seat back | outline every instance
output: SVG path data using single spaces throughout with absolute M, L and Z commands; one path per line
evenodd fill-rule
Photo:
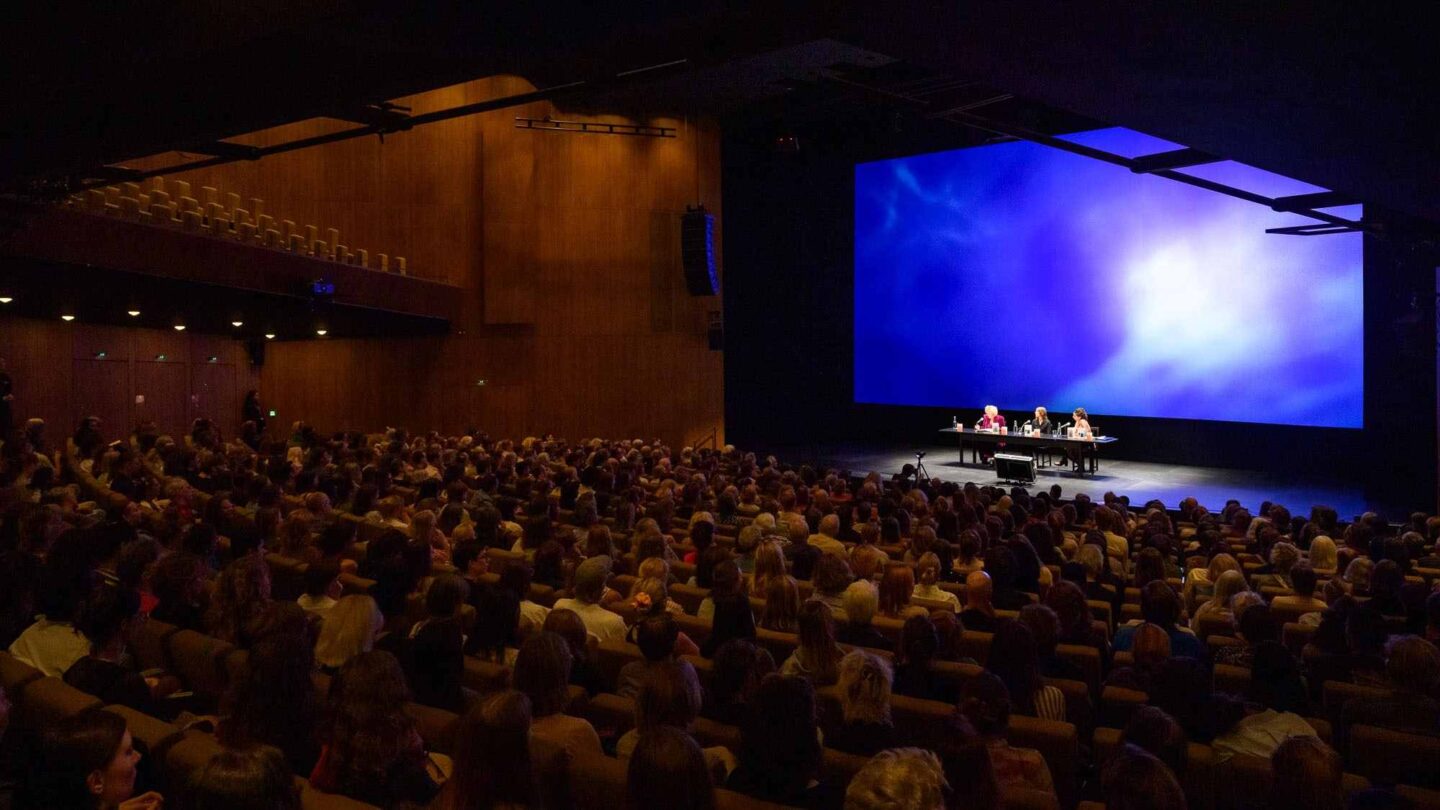
M 669 589 L 670 598 L 682 606 L 687 614 L 692 615 L 696 614 L 702 601 L 709 595 L 709 589 L 682 583 L 673 584 Z
M 304 593 L 304 578 L 307 565 L 301 560 L 274 553 L 265 554 L 265 560 L 271 576 L 273 599 L 292 601 Z
M 605 688 L 610 691 L 616 690 L 620 672 L 626 664 L 635 661 L 644 661 L 643 657 L 637 645 L 626 642 L 605 641 L 597 645 L 595 649 L 594 662 L 601 675 Z
M 101 707 L 101 701 L 96 697 L 74 688 L 55 677 L 47 677 L 34 681 L 25 686 L 22 699 L 15 704 L 12 714 L 15 727 L 31 732 L 40 732 L 65 718 L 73 716 L 88 709 Z
M 409 701 L 404 707 L 404 712 L 415 721 L 418 732 L 425 743 L 428 750 L 449 755 L 453 752 L 454 739 L 459 718 L 455 713 Z
M 127 646 L 140 670 L 167 669 L 171 667 L 166 645 L 170 636 L 180 630 L 174 625 L 152 619 L 144 621 L 132 623 L 127 640 Z
M 167 646 L 171 664 L 170 668 L 196 696 L 211 703 L 219 702 L 229 684 L 225 663 L 226 658 L 235 651 L 235 647 L 229 643 L 195 631 L 181 630 L 169 636 Z
M 1100 690 L 1102 665 L 1099 649 L 1088 645 L 1061 644 L 1056 647 L 1056 654 L 1062 659 L 1075 665 L 1083 672 L 1085 682 L 1093 694 L 1098 694 Z
M 1440 737 L 1411 734 L 1368 725 L 1353 725 L 1349 731 L 1349 765 L 1353 771 L 1377 783 L 1404 784 L 1427 788 L 1440 788 L 1440 743 Z
M 12 705 L 20 700 L 20 694 L 25 686 L 44 677 L 41 671 L 20 660 L 7 652 L 0 652 L 0 683 Z

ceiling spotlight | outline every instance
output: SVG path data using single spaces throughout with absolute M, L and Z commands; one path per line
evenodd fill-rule
M 232 322 L 232 327 L 239 328 L 243 326 L 243 322 L 238 320 Z
M 182 324 L 176 324 L 173 328 L 177 331 L 184 331 L 186 328 L 186 326 Z
M 316 332 L 317 335 L 322 337 L 328 334 L 326 329 L 317 329 Z
M 133 318 L 141 316 L 141 311 L 137 310 L 130 310 L 126 313 Z
M 277 336 L 273 333 L 267 333 L 263 336 L 268 340 L 272 340 Z
M 0 304 L 8 304 L 12 302 L 14 298 L 7 296 L 0 296 Z
M 75 320 L 75 316 L 72 314 L 65 314 L 61 315 L 61 320 L 68 322 Z

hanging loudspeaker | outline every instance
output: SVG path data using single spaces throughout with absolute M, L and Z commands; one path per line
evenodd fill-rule
M 693 296 L 712 296 L 719 293 L 714 254 L 714 218 L 704 210 L 703 205 L 688 210 L 682 217 L 681 237 L 682 261 L 688 291 Z

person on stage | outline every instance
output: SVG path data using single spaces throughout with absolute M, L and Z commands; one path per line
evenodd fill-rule
M 997 406 L 992 405 L 987 405 L 984 409 L 984 414 L 979 421 L 978 429 L 983 430 L 997 430 L 1006 426 L 1006 421 L 1004 416 L 999 414 Z
M 1035 409 L 1031 426 L 1032 430 L 1037 431 L 1041 434 L 1048 434 L 1053 432 L 1053 425 L 1048 416 L 1048 412 L 1045 407 L 1041 406 Z
M 266 427 L 267 419 L 261 405 L 258 390 L 251 389 L 246 393 L 242 406 L 242 422 L 254 422 L 257 434 L 263 435 Z
M 977 429 L 997 432 L 1006 425 L 1005 417 L 999 413 L 998 408 L 992 404 L 984 407 L 984 414 L 977 424 Z M 982 450 L 981 455 L 982 463 L 989 465 L 993 463 L 994 451 Z M 1003 448 L 1004 442 L 997 442 L 996 449 Z
M 1087 439 L 1092 437 L 1092 429 L 1088 419 L 1088 414 L 1084 408 L 1076 408 L 1072 413 L 1072 418 L 1074 430 L 1074 439 Z M 1083 461 L 1083 447 L 1078 444 L 1067 449 L 1067 453 L 1077 474 L 1084 472 Z

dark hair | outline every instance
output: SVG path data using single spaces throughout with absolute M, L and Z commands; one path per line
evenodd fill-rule
M 679 728 L 687 728 L 700 713 L 702 701 L 702 692 L 693 668 L 685 662 L 670 662 L 647 668 L 634 704 L 636 728 L 643 732 L 657 725 L 668 725 Z
M 225 750 L 214 755 L 191 779 L 187 793 L 190 807 L 208 810 L 301 810 L 300 795 L 291 769 L 278 749 L 267 745 L 241 750 Z
M 666 660 L 673 655 L 674 647 L 679 635 L 679 626 L 667 611 L 649 615 L 639 621 L 634 630 L 635 642 L 645 659 L 652 662 Z
M 1158 625 L 1168 631 L 1174 627 L 1180 616 L 1181 603 L 1173 588 L 1162 579 L 1151 581 L 1141 589 L 1141 613 L 1145 621 Z
M 973 726 L 978 733 L 987 737 L 1003 735 L 1008 727 L 1011 704 L 1009 689 L 999 677 L 987 671 L 967 680 L 962 687 L 958 710 Z
M 985 667 L 1005 683 L 1012 704 L 1020 713 L 1033 716 L 1036 710 L 1035 695 L 1044 685 L 1039 666 L 1034 636 L 1024 624 L 1016 620 L 1003 619 L 996 625 Z
M 40 756 L 29 769 L 27 785 L 30 803 L 20 802 L 19 807 L 72 808 L 95 807 L 97 803 L 86 783 L 88 776 L 95 771 L 104 771 L 117 755 L 127 729 L 126 721 L 119 715 L 96 708 L 60 720 L 41 737 Z
M 788 795 L 802 791 L 819 775 L 823 752 L 816 733 L 815 692 L 809 680 L 772 673 L 763 679 L 756 691 L 741 726 L 740 766 L 771 794 Z
M 707 715 L 747 702 L 765 676 L 777 671 L 775 661 L 768 650 L 758 647 L 750 640 L 741 638 L 728 641 L 720 647 L 713 657 L 713 671 L 707 696 L 710 701 Z
M 480 698 L 460 721 L 456 741 L 453 774 L 444 787 L 444 796 L 450 801 L 442 806 L 455 810 L 488 810 L 498 805 L 536 806 L 536 792 L 532 774 L 529 740 L 532 721 L 531 702 L 527 696 L 515 690 L 506 690 Z
M 1175 776 L 1163 762 L 1137 746 L 1126 744 L 1102 768 L 1101 783 L 1107 810 L 1185 810 L 1186 798 Z
M 126 622 L 135 618 L 140 608 L 140 597 L 136 591 L 109 587 L 97 588 L 83 608 L 75 627 L 90 641 L 92 647 L 101 648 L 124 630 Z
M 1184 773 L 1187 765 L 1188 741 L 1184 729 L 1168 714 L 1158 707 L 1144 706 L 1132 713 L 1123 733 L 1122 741 L 1127 744 L 1135 745 L 1161 760 L 1176 774 Z
M 742 638 L 754 639 L 756 635 L 754 620 L 749 598 L 742 592 L 727 595 L 713 596 L 714 610 L 711 633 L 702 646 L 702 654 L 711 658 L 721 645 L 733 639 Z
M 1314 570 L 1309 563 L 1301 562 L 1294 565 L 1290 571 L 1293 592 L 1298 596 L 1313 598 L 1318 578 Z
M 439 618 L 453 617 L 468 598 L 468 585 L 463 578 L 455 574 L 442 574 L 434 578 L 425 596 L 426 611 L 430 617 Z
M 304 588 L 307 595 L 314 597 L 323 596 L 340 575 L 340 566 L 334 562 L 322 560 L 309 564 L 304 574 Z
M 1281 644 L 1273 640 L 1265 640 L 1257 643 L 1252 643 L 1253 653 L 1252 673 L 1250 678 L 1247 697 L 1253 701 L 1280 712 L 1301 712 L 1308 708 L 1307 695 L 1299 664 L 1291 652 Z
M 900 641 L 896 651 L 897 663 L 924 669 L 928 667 L 939 651 L 939 638 L 935 624 L 928 615 L 915 615 L 908 618 L 902 627 Z
M 252 646 L 243 672 L 236 676 L 223 701 L 226 717 L 218 729 L 221 742 L 232 747 L 259 744 L 275 746 L 284 751 L 291 766 L 300 769 L 307 767 L 315 755 L 314 728 L 319 711 L 316 692 L 311 676 L 314 665 L 313 643 L 290 632 L 278 632 L 259 640 Z
M 525 693 L 531 701 L 533 715 L 540 718 L 562 713 L 568 700 L 568 686 L 573 659 L 571 651 L 566 641 L 555 632 L 543 631 L 528 638 L 521 647 L 513 668 L 512 682 L 515 688 Z
M 424 755 L 412 747 L 416 736 L 416 723 L 403 709 L 411 697 L 402 668 L 394 655 L 383 651 L 371 651 L 359 654 L 350 660 L 332 682 L 325 720 L 321 728 L 320 740 L 327 745 L 330 763 L 343 785 L 350 776 L 361 779 L 385 779 L 391 767 L 405 757 Z
M 630 810 L 654 810 L 662 807 L 677 810 L 714 810 L 716 802 L 712 780 L 701 748 L 686 732 L 667 726 L 650 727 L 642 732 L 628 764 L 627 776 L 626 807 Z

